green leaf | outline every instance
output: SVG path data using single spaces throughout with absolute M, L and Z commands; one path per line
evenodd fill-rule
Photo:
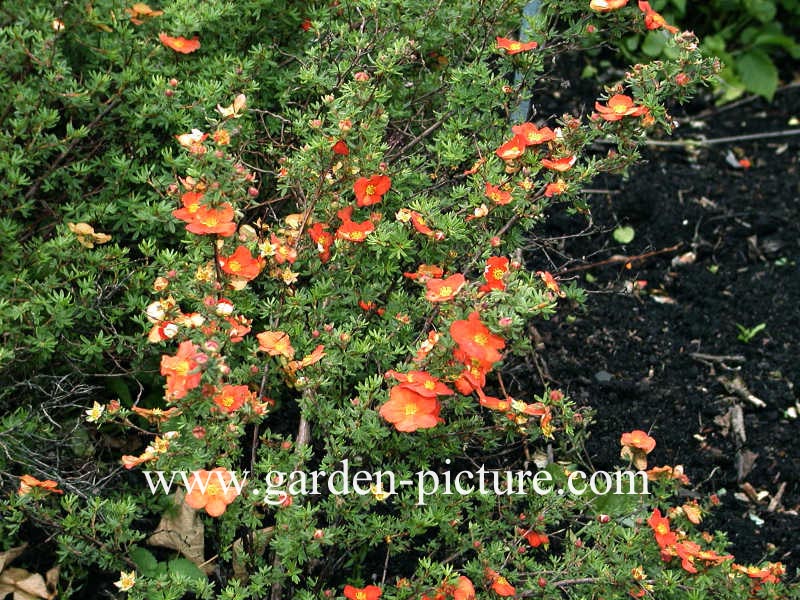
M 742 82 L 749 91 L 762 96 L 771 101 L 778 85 L 778 71 L 767 54 L 760 50 L 754 49 L 739 56 L 736 61 L 736 70 Z
M 635 235 L 635 231 L 633 227 L 627 226 L 622 226 L 614 230 L 613 235 L 614 240 L 621 244 L 628 244 L 634 239 Z
M 672 4 L 676 9 L 681 17 L 685 16 L 686 10 L 686 0 L 672 0 Z
M 141 573 L 146 576 L 152 576 L 156 575 L 158 564 L 157 560 L 151 552 L 144 548 L 137 546 L 132 548 L 129 554 L 130 559 L 134 562 Z
M 774 2 L 767 0 L 745 0 L 744 4 L 746 12 L 754 17 L 762 23 L 767 23 L 771 21 L 775 18 L 777 10 Z
M 660 56 L 666 44 L 666 38 L 661 31 L 650 31 L 645 37 L 641 47 L 642 52 L 647 55 L 653 57 Z
M 184 558 L 178 558 L 168 562 L 168 569 L 171 574 L 180 576 L 192 579 L 205 580 L 206 576 L 194 563 Z
M 753 40 L 753 45 L 761 47 L 765 46 L 782 48 L 791 54 L 793 58 L 800 58 L 800 45 L 792 37 L 777 33 L 762 33 Z

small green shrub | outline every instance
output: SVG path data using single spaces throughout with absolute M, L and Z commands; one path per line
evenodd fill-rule
M 771 101 L 779 83 L 779 72 L 774 60 L 782 55 L 784 60 L 800 59 L 800 45 L 794 34 L 800 24 L 800 4 L 795 0 L 714 0 L 710 2 L 688 3 L 684 0 L 655 0 L 651 3 L 654 10 L 660 11 L 667 20 L 697 34 L 701 40 L 703 52 L 708 56 L 716 56 L 723 62 L 724 68 L 720 74 L 719 103 L 734 100 L 746 92 L 760 95 Z M 666 57 L 673 51 L 666 47 L 665 38 L 659 30 L 627 36 L 621 47 L 631 53 L 640 53 L 652 58 Z
M 686 99 L 715 72 L 691 34 L 669 36 L 672 59 L 632 66 L 624 80 L 600 91 L 592 116 L 564 114 L 539 124 L 508 121 L 523 99 L 536 94 L 555 58 L 580 49 L 589 30 L 607 18 L 613 37 L 642 24 L 627 13 L 598 16 L 583 1 L 547 2 L 529 24 L 529 46 L 515 42 L 521 2 L 464 0 L 448 3 L 340 0 L 312 5 L 211 1 L 165 3 L 162 14 L 113 2 L 67 6 L 57 15 L 45 4 L 4 9 L 2 40 L 23 64 L 2 65 L 16 101 L 4 118 L 4 173 L 18 172 L 15 190 L 1 201 L 8 209 L 0 287 L 7 296 L 4 361 L 10 389 L 1 399 L 15 409 L 2 417 L 0 470 L 7 495 L 0 505 L 3 566 L 13 560 L 26 567 L 4 571 L 13 585 L 27 577 L 45 595 L 88 597 L 126 592 L 130 598 L 382 598 L 532 596 L 703 598 L 782 597 L 781 566 L 732 567 L 724 535 L 701 534 L 696 525 L 714 498 L 670 507 L 683 477 L 678 465 L 653 471 L 648 496 L 641 474 L 622 494 L 573 490 L 589 419 L 561 391 L 517 379 L 500 368 L 533 353 L 527 326 L 584 297 L 542 268 L 525 269 L 519 250 L 549 210 L 589 211 L 581 191 L 598 173 L 623 171 L 636 162 L 638 146 L 654 128 L 670 131 L 669 103 Z M 621 436 L 620 466 L 644 470 L 654 439 L 638 430 Z M 321 489 L 303 475 L 322 471 L 352 483 L 353 494 Z M 507 471 L 516 487 L 543 484 L 545 491 L 514 495 L 497 477 Z M 598 155 L 591 146 L 601 138 L 614 149 Z M 493 482 L 459 491 L 478 476 Z M 380 482 L 355 473 L 392 473 Z

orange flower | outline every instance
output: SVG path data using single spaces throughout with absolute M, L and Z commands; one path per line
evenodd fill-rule
M 670 530 L 670 523 L 668 517 L 663 517 L 659 509 L 655 508 L 652 514 L 646 521 L 653 531 L 657 542 L 661 549 L 676 543 L 677 539 L 676 533 Z
M 297 259 L 297 253 L 294 247 L 284 239 L 279 238 L 274 233 L 270 233 L 270 247 L 272 251 L 272 256 L 277 264 L 283 264 L 287 262 L 292 265 Z
M 560 172 L 564 172 L 570 169 L 575 163 L 578 157 L 574 156 L 568 156 L 556 159 L 541 159 L 541 165 L 548 169 Z
M 484 273 L 487 283 L 479 287 L 479 291 L 486 292 L 493 290 L 505 290 L 504 276 L 508 271 L 509 263 L 509 259 L 505 257 L 490 257 L 487 261 Z
M 518 533 L 527 540 L 531 547 L 535 548 L 543 545 L 545 546 L 549 546 L 549 537 L 545 534 L 530 530 L 519 529 Z
M 546 288 L 559 296 L 563 297 L 565 294 L 561 292 L 560 287 L 558 283 L 555 279 L 552 274 L 546 271 L 537 271 L 536 275 L 540 277 L 545 284 Z
M 485 325 L 480 321 L 478 313 L 474 311 L 469 315 L 467 320 L 461 320 L 453 322 L 450 327 L 450 334 L 461 350 L 468 356 L 487 363 L 494 363 L 501 359 L 500 351 L 506 346 L 502 338 L 491 333 Z
M 172 211 L 172 216 L 188 223 L 194 222 L 196 214 L 200 207 L 200 201 L 203 197 L 204 193 L 192 192 L 186 192 L 181 196 L 182 208 Z
M 125 8 L 125 11 L 130 17 L 131 22 L 135 25 L 142 25 L 145 19 L 152 18 L 163 15 L 163 11 L 151 9 L 146 3 L 135 3 L 131 8 Z
M 266 331 L 255 335 L 259 343 L 259 350 L 265 351 L 272 356 L 283 356 L 291 361 L 294 357 L 295 351 L 290 342 L 289 336 L 284 331 Z
M 556 135 L 554 131 L 548 127 L 540 128 L 532 123 L 526 122 L 519 125 L 512 126 L 512 132 L 525 140 L 526 146 L 530 146 L 542 144 L 556 139 Z
M 476 391 L 480 405 L 492 410 L 503 412 L 508 411 L 511 407 L 511 402 L 506 399 L 502 399 L 492 396 L 487 396 L 480 387 L 475 390 Z
M 45 480 L 41 481 L 27 474 L 20 476 L 20 483 L 18 493 L 21 496 L 29 494 L 36 488 L 41 489 L 47 492 L 62 494 L 64 493 L 62 490 L 58 489 L 58 483 L 52 480 Z
M 221 409 L 226 412 L 231 413 L 237 410 L 246 403 L 254 398 L 254 393 L 250 391 L 246 385 L 225 385 L 213 399 L 213 402 Z
M 701 551 L 700 545 L 689 540 L 685 540 L 680 542 L 675 543 L 671 548 L 674 552 L 681 560 L 681 567 L 689 573 L 697 573 L 698 571 L 694 563 L 698 553 Z
M 410 220 L 414 229 L 418 232 L 432 237 L 435 233 L 427 224 L 423 216 L 419 213 L 415 211 L 410 211 Z
M 437 303 L 452 300 L 459 292 L 466 283 L 465 277 L 461 274 L 457 273 L 445 279 L 434 278 L 426 281 L 426 299 L 431 302 Z
M 476 391 L 479 395 L 479 401 L 486 382 L 486 375 L 491 369 L 491 364 L 478 361 L 474 359 L 470 359 L 464 355 L 464 361 L 466 369 L 460 373 L 455 382 L 456 389 L 463 395 L 469 395 Z M 460 355 L 464 354 L 457 349 L 454 353 L 458 361 Z
M 620 442 L 622 446 L 639 449 L 648 454 L 656 447 L 656 441 L 646 433 L 640 430 L 635 430 L 630 432 L 622 434 Z
M 225 202 L 218 208 L 211 208 L 201 205 L 197 209 L 195 215 L 195 219 L 186 225 L 187 231 L 200 235 L 207 235 L 216 234 L 224 237 L 228 237 L 234 234 L 236 230 L 236 225 L 233 221 L 234 215 L 232 204 Z
M 781 575 L 785 574 L 785 568 L 780 562 L 774 563 L 769 562 L 766 566 L 762 568 L 755 566 L 746 566 L 735 564 L 731 565 L 732 570 L 745 574 L 752 579 L 756 579 L 761 583 L 779 583 Z M 759 587 L 754 587 L 755 591 Z
M 292 373 L 303 368 L 317 363 L 325 356 L 324 345 L 317 345 L 313 351 L 298 361 L 290 361 L 286 368 Z
M 628 0 L 591 0 L 590 4 L 590 8 L 595 11 L 601 13 L 606 13 L 623 7 L 628 4 Z
M 229 327 L 228 335 L 232 343 L 237 343 L 242 341 L 245 335 L 251 331 L 252 320 L 248 319 L 242 315 L 239 315 L 235 317 L 227 317 L 225 320 Z
M 373 205 L 379 203 L 383 195 L 391 188 L 391 182 L 390 178 L 384 175 L 374 175 L 370 178 L 362 177 L 355 182 L 353 187 L 357 202 L 357 206 L 362 207 Z
M 333 242 L 333 236 L 326 231 L 329 225 L 317 222 L 313 224 L 311 228 L 307 232 L 316 245 L 321 261 L 324 263 L 330 261 L 330 248 Z
M 520 135 L 515 135 L 514 137 L 500 146 L 495 152 L 498 157 L 505 161 L 509 161 L 517 159 L 522 155 L 527 144 L 526 139 Z
M 179 399 L 185 397 L 189 390 L 196 388 L 200 383 L 202 374 L 198 368 L 199 364 L 196 360 L 198 349 L 192 342 L 187 340 L 180 343 L 176 356 L 162 355 L 160 367 L 160 373 L 167 378 L 166 387 L 168 400 Z
M 405 272 L 404 277 L 415 280 L 419 279 L 423 282 L 429 278 L 438 278 L 442 276 L 444 272 L 442 268 L 436 265 L 421 264 L 418 268 L 416 272 Z
M 176 52 L 186 54 L 191 53 L 200 48 L 199 38 L 196 36 L 189 40 L 183 37 L 172 37 L 162 32 L 159 35 L 159 39 L 162 44 Z
M 333 153 L 337 155 L 348 156 L 350 152 L 348 147 L 346 143 L 342 140 L 338 140 L 332 147 Z
M 156 454 L 153 452 L 145 452 L 139 456 L 125 455 L 121 456 L 121 462 L 124 467 L 129 470 L 142 464 L 156 459 Z
M 534 41 L 526 42 L 522 42 L 502 37 L 497 37 L 496 40 L 498 47 L 505 50 L 508 55 L 512 55 L 538 48 L 538 43 Z
M 435 397 L 424 396 L 399 384 L 390 390 L 390 400 L 380 407 L 379 414 L 387 421 L 393 424 L 398 431 L 411 432 L 421 429 L 432 428 L 442 421 L 439 417 L 440 405 Z
M 679 31 L 677 27 L 669 25 L 661 14 L 653 10 L 648 2 L 639 0 L 638 6 L 641 11 L 645 13 L 645 25 L 648 30 L 653 30 L 663 28 L 673 34 L 677 33 Z
M 223 467 L 217 467 L 210 471 L 202 470 L 193 472 L 188 482 L 187 491 L 184 501 L 188 506 L 196 510 L 204 509 L 209 516 L 216 517 L 222 515 L 226 510 L 228 505 L 234 501 L 239 494 L 231 483 L 231 473 Z
M 686 476 L 682 465 L 677 465 L 674 467 L 670 466 L 654 467 L 646 472 L 649 480 L 670 479 L 674 479 L 685 485 L 690 483 L 688 476 Z
M 258 276 L 264 264 L 263 259 L 253 257 L 249 249 L 242 245 L 240 245 L 233 254 L 227 257 L 223 256 L 219 257 L 219 263 L 221 268 L 224 272 L 239 278 L 247 280 L 251 280 Z
M 380 587 L 373 585 L 369 585 L 363 588 L 356 588 L 350 585 L 345 585 L 343 593 L 346 598 L 350 600 L 377 600 L 381 595 L 382 591 Z
M 434 397 L 437 395 L 452 395 L 454 392 L 448 387 L 436 378 L 425 371 L 411 371 L 406 374 L 391 370 L 386 373 L 386 377 L 391 377 L 400 382 L 400 386 L 413 391 L 423 396 Z
M 374 223 L 368 220 L 360 223 L 349 220 L 345 220 L 341 226 L 337 229 L 336 236 L 337 238 L 359 243 L 365 241 L 368 234 L 375 230 Z
M 508 205 L 512 200 L 512 194 L 497 187 L 486 181 L 485 188 L 485 196 L 498 205 Z
M 554 182 L 549 183 L 546 187 L 544 192 L 544 196 L 549 198 L 555 195 L 559 195 L 567 190 L 568 186 L 564 180 L 559 179 Z
M 131 411 L 142 417 L 151 423 L 163 423 L 176 416 L 180 415 L 182 411 L 178 408 L 176 406 L 166 410 L 159 408 L 149 409 L 141 408 L 137 406 L 132 406 Z
M 598 112 L 599 117 L 607 121 L 618 121 L 627 116 L 640 116 L 647 112 L 647 107 L 634 105 L 632 98 L 626 95 L 616 94 L 608 99 L 606 107 L 596 101 L 595 108 Z
M 516 595 L 516 589 L 509 583 L 507 579 L 492 569 L 486 568 L 485 573 L 487 578 L 490 582 L 492 590 L 500 596 L 507 597 Z
M 462 575 L 460 576 L 453 592 L 453 600 L 474 600 L 476 596 L 474 585 L 468 577 Z

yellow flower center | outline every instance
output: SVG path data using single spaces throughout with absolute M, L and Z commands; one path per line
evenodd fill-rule
M 349 234 L 350 239 L 353 240 L 360 240 L 364 238 L 364 236 L 363 232 L 357 231 Z
M 416 404 L 407 404 L 404 409 L 404 413 L 406 416 L 410 416 L 414 415 L 418 412 L 418 408 Z
M 238 261 L 234 260 L 230 261 L 228 265 L 230 270 L 236 273 L 240 271 L 242 267 L 240 263 Z
M 503 278 L 504 272 L 503 270 L 499 268 L 495 268 L 492 272 L 492 277 L 498 280 Z
M 426 380 L 423 385 L 427 390 L 434 390 L 435 388 L 435 382 L 431 380 Z
M 510 50 L 514 50 L 514 51 L 522 49 L 521 48 L 521 44 L 518 42 L 512 42 L 509 47 Z
M 186 376 L 190 370 L 190 363 L 186 360 L 182 360 L 178 362 L 174 368 L 175 373 L 180 376 Z
M 217 225 L 218 224 L 218 220 L 217 216 L 213 214 L 208 214 L 202 222 L 205 226 L 209 227 L 213 227 Z
M 481 333 L 479 333 L 474 336 L 473 337 L 473 341 L 479 345 L 481 346 L 485 346 L 488 342 L 488 338 L 485 334 Z
M 452 295 L 453 291 L 453 289 L 449 286 L 442 286 L 439 291 L 439 296 L 442 297 L 446 297 Z
M 212 483 L 206 486 L 206 496 L 214 496 L 219 495 L 223 492 L 220 487 L 217 483 Z
M 358 591 L 355 595 L 356 600 L 367 600 L 367 597 L 366 592 L 362 591 Z
M 234 402 L 234 398 L 230 395 L 226 395 L 222 397 L 221 402 L 226 408 L 230 408 L 233 404 Z
M 371 184 L 370 184 L 366 186 L 365 191 L 368 196 L 374 195 L 375 191 L 375 186 Z

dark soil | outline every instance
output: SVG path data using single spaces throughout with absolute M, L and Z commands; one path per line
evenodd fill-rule
M 590 294 L 585 312 L 576 311 L 569 320 L 564 313 L 538 327 L 545 346 L 541 355 L 551 378 L 580 403 L 597 411 L 587 449 L 597 470 L 619 465 L 619 434 L 636 428 L 650 432 L 657 442 L 650 465 L 682 464 L 691 480 L 690 490 L 706 496 L 715 492 L 723 503 L 701 524 L 705 529 L 725 531 L 738 562 L 782 561 L 795 579 L 800 561 L 800 427 L 798 389 L 800 382 L 800 135 L 711 144 L 692 154 L 683 147 L 651 147 L 629 181 L 612 178 L 596 182 L 591 202 L 595 233 L 554 242 L 535 242 L 528 262 L 548 266 L 564 281 L 575 277 Z M 799 128 L 800 87 L 789 87 L 779 92 L 771 105 L 758 99 L 720 108 L 698 104 L 689 115 L 677 113 L 681 126 L 671 139 L 704 136 L 709 139 Z M 574 234 L 586 226 L 585 218 L 554 215 L 542 237 Z M 634 241 L 622 247 L 611 236 L 617 225 L 631 225 L 635 231 Z M 750 393 L 765 403 L 760 407 L 720 382 L 737 378 Z M 747 344 L 737 339 L 737 323 L 749 328 L 763 323 L 766 327 Z M 740 406 L 745 437 L 737 436 L 730 420 Z M 648 254 L 645 258 L 598 264 L 617 255 L 630 257 Z M 751 167 L 742 168 L 732 159 L 748 158 Z M 647 281 L 642 290 L 632 287 L 637 280 Z

